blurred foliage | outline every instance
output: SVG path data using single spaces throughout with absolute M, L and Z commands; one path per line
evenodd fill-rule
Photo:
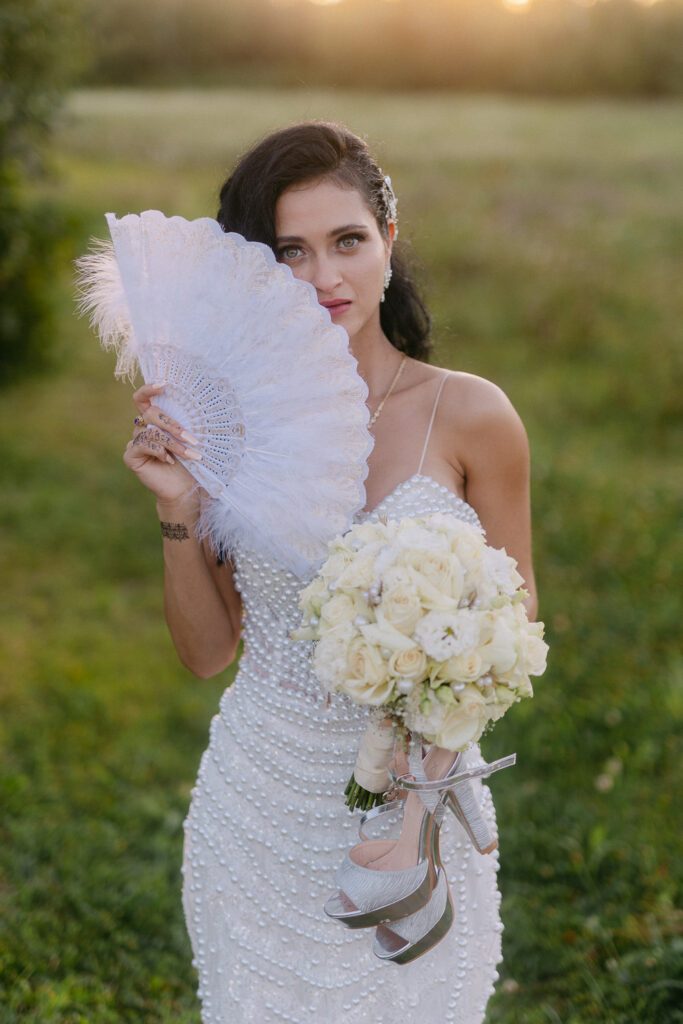
M 681 727 L 683 696 L 678 581 L 683 573 L 681 384 L 682 102 L 627 103 L 270 90 L 86 91 L 71 97 L 54 149 L 62 202 L 82 208 L 89 233 L 104 234 L 103 210 L 125 213 L 151 207 L 189 217 L 212 215 L 223 170 L 255 136 L 287 121 L 316 116 L 339 118 L 376 141 L 399 194 L 402 236 L 413 238 L 436 321 L 437 362 L 487 376 L 506 389 L 527 425 L 531 443 L 536 570 L 552 655 L 533 701 L 517 707 L 483 741 L 488 759 L 517 750 L 518 767 L 490 780 L 500 827 L 504 961 L 488 1024 L 682 1024 L 683 922 L 681 915 Z M 2 1024 L 199 1024 L 195 979 L 180 903 L 182 821 L 211 716 L 233 671 L 209 682 L 195 680 L 179 665 L 163 624 L 162 561 L 153 501 L 120 462 L 134 412 L 127 387 L 113 381 L 113 359 L 102 354 L 84 323 L 72 321 L 73 297 L 65 288 L 58 331 L 71 353 L 54 377 L 21 382 L 5 392 L 0 410 L 0 576 L 0 1000 Z
M 348 0 L 326 6 L 303 0 L 148 0 L 144 5 L 131 0 L 109 0 L 107 4 L 92 3 L 87 25 L 95 41 L 91 81 L 100 83 L 257 82 L 285 85 L 322 84 L 346 87 L 457 89 L 563 95 L 568 94 L 662 95 L 683 92 L 683 3 L 679 0 L 660 0 L 650 5 L 631 0 L 532 0 L 518 8 L 499 0 Z
M 78 3 L 71 0 L 5 0 L 0 8 L 0 385 L 22 374 L 34 371 L 48 364 L 52 335 L 55 329 L 53 284 L 55 269 L 62 260 L 74 218 L 48 197 L 35 198 L 31 185 L 44 170 L 44 146 L 65 89 L 82 65 L 81 35 Z

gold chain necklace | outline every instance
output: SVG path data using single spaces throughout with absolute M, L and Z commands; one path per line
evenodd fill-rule
M 393 379 L 385 395 L 368 423 L 368 429 L 373 427 L 380 415 L 385 403 L 393 391 L 401 375 L 408 357 L 403 355 L 401 362 Z

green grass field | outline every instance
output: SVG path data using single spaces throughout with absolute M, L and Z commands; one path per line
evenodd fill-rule
M 487 757 L 518 750 L 518 766 L 491 781 L 500 822 L 505 961 L 488 1024 L 674 1024 L 682 1021 L 683 963 L 680 898 L 682 660 L 680 655 L 681 443 L 683 193 L 683 103 L 557 103 L 512 99 L 253 91 L 147 92 L 121 90 L 77 93 L 64 112 L 52 155 L 57 178 L 44 188 L 73 210 L 82 225 L 81 252 L 90 234 L 104 235 L 103 213 L 159 208 L 168 214 L 212 215 L 223 173 L 242 149 L 267 129 L 304 117 L 340 117 L 374 143 L 399 192 L 402 236 L 413 240 L 435 317 L 438 362 L 488 376 L 506 389 L 527 424 L 532 446 L 536 568 L 552 657 L 533 701 L 515 708 L 483 743 Z M 181 824 L 210 719 L 230 675 L 201 683 L 179 667 L 163 624 L 160 545 L 152 501 L 120 462 L 133 415 L 128 386 L 113 382 L 113 363 L 74 314 L 67 267 L 60 288 L 59 370 L 1 395 L 0 676 L 3 811 L 0 838 L 0 1022 L 30 1024 L 199 1024 L 193 973 L 180 905 Z

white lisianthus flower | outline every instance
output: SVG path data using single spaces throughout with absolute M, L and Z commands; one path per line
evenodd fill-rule
M 516 561 L 508 555 L 504 548 L 498 549 L 486 546 L 484 557 L 485 572 L 490 579 L 497 587 L 500 592 L 512 597 L 518 588 L 525 582 L 516 569 Z
M 345 623 L 336 630 L 325 635 L 317 642 L 313 654 L 313 669 L 324 690 L 328 692 L 339 689 L 347 672 L 347 652 L 349 644 L 352 639 L 354 630 L 350 623 Z
M 425 676 L 427 669 L 427 659 L 423 651 L 417 645 L 402 651 L 395 651 L 391 656 L 388 663 L 390 673 L 395 676 L 408 677 L 415 679 L 420 680 Z
M 403 718 L 405 725 L 410 729 L 422 735 L 428 742 L 433 743 L 444 719 L 446 710 L 443 704 L 431 696 L 425 700 L 423 696 L 422 687 L 416 686 L 405 698 Z
M 451 613 L 429 612 L 421 621 L 416 628 L 414 636 L 416 641 L 422 646 L 428 656 L 438 661 L 445 661 L 452 657 L 471 652 L 477 646 L 479 639 L 479 630 L 476 614 L 466 609 Z

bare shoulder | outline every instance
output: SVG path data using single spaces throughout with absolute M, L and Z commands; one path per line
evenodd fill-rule
M 449 371 L 441 401 L 442 436 L 461 440 L 463 445 L 462 458 L 468 462 L 485 450 L 489 453 L 495 451 L 507 458 L 528 458 L 528 446 L 526 433 L 522 421 L 509 398 L 501 388 L 492 382 L 476 375 L 458 371 Z

